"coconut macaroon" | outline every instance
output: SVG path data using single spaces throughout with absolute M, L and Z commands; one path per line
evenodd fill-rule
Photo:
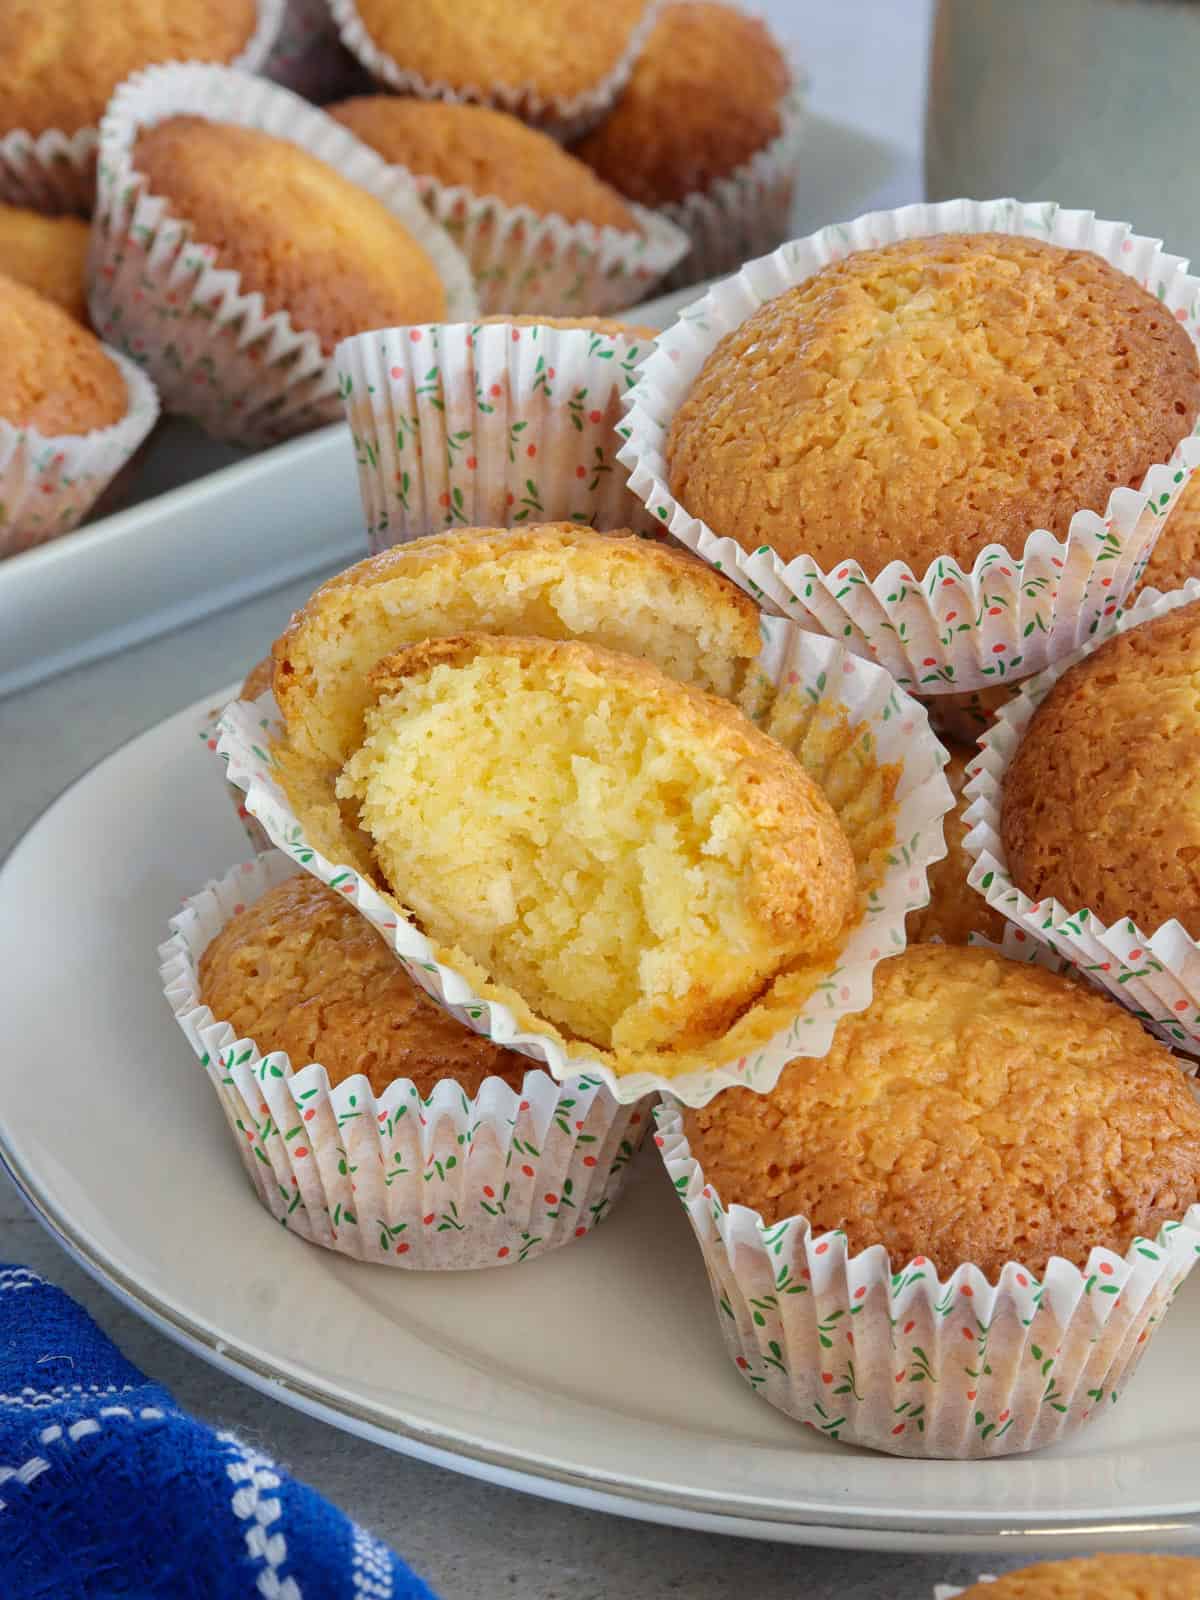
M 357 97 L 327 108 L 327 112 L 390 163 L 405 167 L 417 177 L 429 177 L 446 186 L 466 188 L 476 195 L 494 197 L 508 206 L 525 206 L 540 216 L 555 214 L 572 223 L 583 222 L 627 232 L 639 232 L 638 223 L 618 193 L 548 135 L 530 127 L 512 114 L 483 106 L 382 95 Z
M 362 1072 L 374 1093 L 381 1096 L 397 1078 L 411 1079 L 425 1099 L 440 1080 L 450 1077 L 471 1097 L 494 1075 L 519 1090 L 530 1062 L 466 1027 L 424 995 L 368 922 L 341 895 L 303 873 L 284 881 L 230 919 L 204 951 L 198 971 L 200 998 L 218 1020 L 230 1023 L 239 1038 L 252 1038 L 260 1052 L 286 1051 L 296 1071 L 312 1061 L 323 1064 L 332 1086 Z
M 1097 255 L 1015 235 L 954 233 L 910 239 L 848 254 L 764 304 L 716 344 L 671 422 L 665 450 L 671 492 L 688 513 L 749 551 L 768 544 L 785 562 L 806 554 L 825 568 L 853 558 L 872 579 L 897 559 L 921 575 L 932 561 L 947 554 L 965 568 L 992 542 L 1019 553 L 1035 528 L 1065 538 L 1076 510 L 1104 512 L 1113 489 L 1140 484 L 1150 466 L 1169 459 L 1200 413 L 1200 360 L 1185 327 L 1141 285 Z
M 572 524 L 550 524 L 524 529 L 476 529 L 431 536 L 390 549 L 343 572 L 316 591 L 274 646 L 274 689 L 291 750 L 304 761 L 339 768 L 361 739 L 363 711 L 373 694 L 366 675 L 383 657 L 420 640 L 470 631 L 564 640 L 574 638 L 647 659 L 678 680 L 730 697 L 737 695 L 760 648 L 757 608 L 735 585 L 685 553 L 626 534 L 603 534 Z
M 584 644 L 472 635 L 425 642 L 382 661 L 370 675 L 377 700 L 366 709 L 364 742 L 345 767 L 336 792 L 355 803 L 393 896 L 414 913 L 449 965 L 485 979 L 494 993 L 556 1024 L 567 1036 L 613 1053 L 685 1050 L 721 1037 L 790 963 L 833 945 L 857 908 L 856 869 L 850 845 L 829 803 L 793 756 L 726 701 L 671 679 L 650 663 Z
M 970 1262 L 994 1282 L 1006 1262 L 1016 1261 L 1040 1277 L 1054 1255 L 1082 1267 L 1097 1244 L 1122 1255 L 1139 1235 L 1150 1239 L 1200 1200 L 1200 1107 L 1171 1053 L 1110 999 L 1063 976 L 977 948 L 913 945 L 875 969 L 873 997 L 866 1011 L 841 1019 L 827 1056 L 790 1062 L 769 1094 L 735 1087 L 682 1117 L 690 1150 L 726 1209 L 738 1203 L 758 1212 L 766 1225 L 803 1215 L 817 1234 L 841 1228 L 852 1253 L 883 1244 L 895 1271 L 916 1256 L 928 1257 L 943 1278 Z
M 315 334 L 327 354 L 343 339 L 364 329 L 442 320 L 446 311 L 446 292 L 433 261 L 400 220 L 379 199 L 297 144 L 255 129 L 184 114 L 143 130 L 132 153 L 135 170 L 146 177 L 151 194 L 164 199 L 171 213 L 192 226 L 195 239 L 215 250 L 215 266 L 238 272 L 243 291 L 260 293 L 266 313 L 287 312 L 295 328 Z
M 20 207 L 0 203 L 0 273 L 31 288 L 59 305 L 84 326 L 89 325 L 86 286 L 86 265 L 90 235 L 89 225 L 80 218 L 68 216 L 54 217 Z
M 1088 910 L 1107 925 L 1131 917 L 1146 934 L 1176 918 L 1192 938 L 1200 938 L 1200 714 L 1196 684 L 1200 675 L 1200 602 L 1192 602 L 1115 636 L 1063 674 L 1040 703 L 1004 775 L 1000 831 L 1013 883 L 1035 902 L 1052 897 L 1070 912 Z

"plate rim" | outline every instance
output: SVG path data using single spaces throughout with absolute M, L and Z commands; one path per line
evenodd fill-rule
M 835 1520 L 824 1507 L 746 1507 L 704 1491 L 670 1490 L 618 1481 L 607 1470 L 589 1474 L 428 1426 L 425 1422 L 354 1400 L 315 1381 L 270 1369 L 244 1342 L 223 1336 L 145 1287 L 75 1228 L 66 1209 L 53 1199 L 10 1146 L 6 1117 L 0 1107 L 0 1163 L 34 1217 L 94 1281 L 166 1337 L 249 1387 L 350 1433 L 450 1470 L 559 1501 L 661 1524 L 797 1543 L 886 1550 L 987 1551 L 1087 1548 L 1186 1547 L 1200 1545 L 1200 1491 L 1191 1506 L 1161 1516 L 1097 1514 L 969 1513 L 856 1514 L 853 1505 L 840 1505 Z M 130 748 L 176 722 L 182 726 L 237 689 L 226 684 L 131 735 L 66 785 L 20 834 L 0 864 L 0 896 L 15 863 L 70 796 L 109 763 L 118 763 Z

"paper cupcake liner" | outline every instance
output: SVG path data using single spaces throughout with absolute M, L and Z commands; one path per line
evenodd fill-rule
M 136 365 L 111 348 L 105 352 L 117 364 L 126 383 L 129 402 L 127 414 L 116 423 L 85 434 L 50 436 L 0 420 L 0 559 L 54 539 L 75 529 L 149 434 L 160 412 L 154 385 Z
M 852 1255 L 841 1230 L 817 1236 L 802 1215 L 767 1226 L 759 1213 L 736 1204 L 726 1209 L 690 1152 L 678 1106 L 668 1098 L 657 1111 L 657 1144 L 703 1253 L 724 1341 L 741 1377 L 765 1400 L 827 1437 L 902 1456 L 966 1459 L 1021 1453 L 1056 1442 L 1117 1401 L 1125 1389 L 1150 1337 L 1200 1253 L 1200 1206 L 1193 1206 L 1181 1223 L 1166 1224 L 1154 1241 L 1137 1238 L 1123 1256 L 1096 1246 L 1084 1270 L 1053 1258 L 1041 1280 L 1017 1261 L 1005 1264 L 994 1287 L 975 1265 L 961 1264 L 943 1283 L 927 1258 L 917 1257 L 895 1271 L 882 1245 Z
M 950 556 L 938 557 L 921 576 L 894 560 L 872 581 L 857 562 L 847 559 L 824 570 L 808 555 L 786 562 L 765 544 L 748 554 L 731 538 L 720 538 L 670 494 L 665 451 L 668 426 L 715 345 L 763 304 L 847 254 L 904 239 L 949 232 L 1019 234 L 1095 253 L 1146 286 L 1199 342 L 1200 280 L 1185 272 L 1186 263 L 1121 223 L 1100 221 L 1090 212 L 1006 200 L 983 202 L 960 200 L 873 213 L 789 243 L 712 289 L 660 337 L 632 392 L 621 459 L 631 470 L 630 486 L 657 520 L 681 542 L 736 580 L 767 609 L 840 639 L 888 668 L 904 688 L 921 695 L 948 693 L 1031 675 L 1086 641 L 1137 583 L 1157 535 L 1200 456 L 1200 437 L 1183 440 L 1168 462 L 1152 465 L 1140 487 L 1114 489 L 1104 515 L 1077 510 L 1062 543 L 1045 530 L 1031 531 L 1020 553 L 989 544 L 966 573 Z
M 364 92 L 370 88 L 370 77 L 341 44 L 338 30 L 325 0 L 283 0 L 281 23 L 274 43 L 261 69 L 263 75 L 318 104 Z
M 307 1240 L 361 1260 L 424 1271 L 517 1264 L 586 1234 L 614 1205 L 649 1121 L 649 1104 L 619 1106 L 594 1078 L 580 1077 L 560 1086 L 541 1071 L 529 1070 L 518 1094 L 500 1078 L 487 1078 L 474 1100 L 447 1079 L 424 1100 L 410 1079 L 397 1079 L 377 1098 L 363 1074 L 331 1087 L 324 1066 L 310 1063 L 297 1070 L 282 1051 L 263 1055 L 200 1002 L 197 971 L 200 955 L 233 914 L 297 871 L 294 863 L 275 851 L 240 865 L 187 901 L 171 923 L 172 935 L 159 950 L 166 999 L 213 1084 L 257 1197 L 284 1226 Z
M 1074 664 L 1090 655 L 1107 639 L 1200 598 L 1200 580 L 1192 579 L 1181 589 L 1164 596 L 1152 588 L 1143 590 L 1127 612 L 1116 611 L 1093 641 L 1023 685 L 1021 694 L 997 713 L 993 726 L 982 738 L 964 793 L 972 800 L 964 818 L 972 826 L 963 843 L 974 862 L 968 881 L 1001 913 L 1021 930 L 1050 945 L 1058 954 L 1112 994 L 1173 1048 L 1200 1056 L 1200 945 L 1173 919 L 1148 934 L 1127 917 L 1106 926 L 1090 908 L 1066 908 L 1052 898 L 1034 902 L 1012 882 L 1001 834 L 1002 793 L 1006 770 L 1036 709 L 1055 683 Z
M 267 315 L 260 294 L 243 292 L 239 273 L 219 267 L 216 250 L 193 237 L 191 224 L 171 216 L 166 201 L 150 194 L 132 159 L 138 132 L 169 117 L 189 113 L 257 129 L 288 140 L 321 159 L 384 203 L 423 247 L 442 276 L 452 316 L 472 315 L 475 303 L 468 265 L 426 210 L 405 171 L 388 165 L 337 123 L 281 86 L 221 67 L 175 63 L 137 74 L 117 90 L 101 126 L 98 203 L 89 262 L 89 302 L 96 329 L 151 372 L 168 411 L 195 417 L 211 434 L 245 444 L 267 443 L 337 419 L 340 409 L 334 365 L 314 333 L 297 330 L 286 310 Z
M 443 81 L 427 79 L 403 67 L 374 43 L 361 19 L 354 0 L 329 0 L 330 9 L 346 47 L 377 81 L 402 94 L 454 102 L 474 102 L 506 110 L 564 140 L 577 137 L 603 119 L 625 85 L 653 27 L 661 0 L 650 0 L 619 61 L 600 81 L 574 97 L 545 99 L 531 84 L 517 85 L 492 84 L 457 88 Z
M 745 263 L 771 251 L 788 238 L 798 168 L 808 122 L 803 89 L 797 86 L 783 101 L 781 131 L 777 137 L 745 163 L 707 188 L 657 208 L 657 214 L 672 221 L 690 239 L 691 250 L 659 286 L 663 293 L 736 271 Z
M 0 201 L 49 213 L 74 212 L 90 216 L 96 199 L 96 165 L 100 129 L 90 126 L 72 134 L 52 129 L 35 136 L 23 130 L 13 130 L 0 138 Z M 230 65 L 249 73 L 261 70 L 280 32 L 286 0 L 257 0 L 258 23 L 246 47 Z
M 227 800 L 242 827 L 251 846 L 256 855 L 271 849 L 271 841 L 264 828 L 247 810 L 243 791 L 226 779 L 220 783 Z M 221 718 L 224 710 L 224 705 L 215 705 L 203 712 L 197 732 L 197 736 L 206 749 L 213 753 L 217 752 Z
M 703 1067 L 669 1077 L 643 1069 L 618 1075 L 604 1054 L 583 1043 L 568 1044 L 547 1022 L 522 1030 L 508 1005 L 481 997 L 463 975 L 438 960 L 433 943 L 352 867 L 330 861 L 313 847 L 272 770 L 271 745 L 283 729 L 273 697 L 231 704 L 223 715 L 217 753 L 226 760 L 229 779 L 246 792 L 246 809 L 263 824 L 273 844 L 322 881 L 344 893 L 381 933 L 422 988 L 469 1027 L 542 1063 L 559 1082 L 581 1072 L 599 1078 L 623 1104 L 665 1088 L 689 1104 L 704 1104 L 723 1087 L 739 1084 L 769 1091 L 786 1062 L 796 1057 L 826 1055 L 839 1018 L 869 1005 L 874 966 L 905 947 L 905 913 L 928 902 L 927 865 L 945 854 L 941 820 L 954 802 L 941 769 L 944 757 L 918 704 L 898 692 L 885 672 L 859 660 L 836 644 L 776 619 L 763 618 L 764 641 L 753 688 L 761 706 L 775 688 L 783 711 L 812 708 L 813 722 L 800 725 L 789 740 L 818 782 L 825 780 L 850 829 L 854 802 L 882 765 L 901 766 L 895 797 L 894 841 L 861 919 L 852 926 L 828 971 L 821 974 L 802 1010 L 780 1031 L 768 1033 L 752 1012 L 713 1046 Z M 818 734 L 823 727 L 867 724 L 852 753 L 836 754 Z M 786 730 L 772 728 L 788 742 Z
M 630 204 L 640 232 L 582 222 L 571 223 L 559 215 L 538 213 L 528 206 L 508 206 L 494 196 L 480 195 L 463 186 L 446 186 L 429 176 L 414 174 L 414 182 L 433 215 L 460 248 L 471 266 L 482 312 L 560 316 L 596 315 L 617 311 L 648 298 L 663 277 L 689 250 L 688 236 L 666 215 Z
M 642 506 L 628 490 L 626 472 L 615 461 L 622 398 L 650 346 L 647 341 L 579 329 L 464 323 L 427 325 L 370 332 L 342 342 L 336 353 L 338 378 L 352 432 L 371 553 L 447 527 L 503 527 L 564 519 L 603 529 L 650 528 Z

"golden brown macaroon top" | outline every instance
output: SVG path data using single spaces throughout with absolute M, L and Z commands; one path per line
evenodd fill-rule
M 1063 675 L 1038 707 L 1004 776 L 1000 830 L 1013 882 L 1035 901 L 1053 896 L 1070 911 L 1088 909 L 1106 923 L 1131 917 L 1148 936 L 1165 921 L 1176 917 L 1195 939 L 1200 936 L 1200 607 L 1198 600 L 1114 637 Z
M 1164 593 L 1180 588 L 1191 578 L 1200 577 L 1200 471 L 1196 471 L 1189 480 L 1160 533 L 1144 572 L 1138 588 L 1153 587 Z
M 570 100 L 598 86 L 616 70 L 647 7 L 647 0 L 607 0 L 600 6 L 589 0 L 524 0 L 517 6 L 506 0 L 357 0 L 357 10 L 365 31 L 375 45 L 405 70 L 462 92 L 478 91 L 486 96 L 498 88 L 528 90 L 545 100 Z
M 398 1078 L 411 1078 L 424 1099 L 441 1079 L 451 1078 L 473 1097 L 487 1077 L 498 1076 L 518 1091 L 533 1063 L 465 1027 L 426 996 L 366 920 L 337 894 L 303 872 L 286 880 L 232 918 L 206 949 L 199 964 L 200 998 L 217 1020 L 230 1023 L 240 1037 L 252 1038 L 262 1054 L 285 1050 L 295 1071 L 315 1061 L 325 1066 L 332 1086 L 363 1072 L 377 1096 Z
M 962 1600 L 1200 1600 L 1200 1560 L 1189 1557 L 1138 1553 L 1106 1554 L 1038 1564 L 1009 1573 L 992 1582 L 975 1584 L 963 1592 Z
M 907 917 L 907 937 L 914 944 L 939 939 L 949 944 L 967 945 L 970 934 L 978 933 L 998 944 L 1003 936 L 1006 919 L 966 882 L 974 862 L 962 845 L 969 828 L 963 818 L 969 802 L 963 795 L 966 778 L 966 766 L 976 752 L 972 748 L 948 744 L 949 758 L 944 773 L 955 796 L 955 807 L 943 817 L 947 854 L 928 868 L 929 904 Z
M 130 401 L 124 376 L 95 337 L 59 306 L 22 284 L 0 275 L 0 418 L 17 426 L 35 428 L 44 435 L 81 435 L 116 423 L 128 413 Z
M 326 108 L 331 115 L 388 161 L 449 187 L 465 187 L 478 197 L 495 197 L 508 206 L 526 206 L 540 216 L 557 215 L 572 223 L 585 222 L 626 232 L 638 232 L 638 225 L 618 193 L 546 134 L 532 128 L 510 113 L 482 106 L 381 95 L 354 98 Z
M 33 134 L 56 128 L 70 134 L 99 123 L 114 90 L 128 75 L 154 64 L 180 60 L 231 63 L 248 45 L 257 24 L 256 0 L 102 0 L 7 0 L 0 32 L 0 82 L 3 86 L 0 131 L 22 128 Z
M 945 234 L 852 253 L 767 303 L 718 343 L 671 423 L 666 448 L 670 488 L 688 511 L 750 550 L 768 543 L 786 560 L 807 553 L 825 568 L 852 557 L 874 578 L 891 560 L 903 561 L 919 580 L 934 558 L 947 553 L 967 568 L 990 542 L 1019 555 L 1030 532 L 1044 528 L 1063 539 L 1076 509 L 1104 511 L 1113 488 L 1135 485 L 1190 432 L 1200 406 L 1200 363 L 1186 330 L 1148 291 L 1096 255 L 1017 236 Z
M 1041 1275 L 1053 1255 L 1083 1266 L 1095 1245 L 1124 1254 L 1135 1236 L 1151 1237 L 1200 1199 L 1200 1108 L 1171 1053 L 1114 1002 L 1057 974 L 976 948 L 917 944 L 876 967 L 871 1006 L 840 1021 L 828 1056 L 791 1062 L 769 1094 L 731 1088 L 700 1110 L 684 1111 L 684 1127 L 693 1155 L 726 1208 L 737 1202 L 759 1211 L 767 1224 L 804 1214 L 817 1233 L 842 1228 L 852 1253 L 882 1243 L 896 1269 L 918 1255 L 930 1258 L 943 1277 L 969 1261 L 993 1279 L 1010 1259 Z
M 76 217 L 51 217 L 35 211 L 0 203 L 0 273 L 23 284 L 59 305 L 85 327 L 89 323 L 86 293 L 85 273 L 90 234 L 89 224 Z
M 604 121 L 573 146 L 574 153 L 620 193 L 652 209 L 709 189 L 717 179 L 727 176 L 775 139 L 782 130 L 781 103 L 792 81 L 788 62 L 764 24 L 734 7 L 705 0 L 692 0 L 664 8 L 617 104 Z
M 410 233 L 380 200 L 301 147 L 258 130 L 180 115 L 141 133 L 134 148 L 134 167 L 148 179 L 150 192 L 165 199 L 173 214 L 191 223 L 196 240 L 215 249 L 218 267 L 238 271 L 243 291 L 261 293 L 268 314 L 285 310 L 296 328 L 315 333 L 328 354 L 342 338 L 371 328 L 443 320 L 446 309 L 445 292 L 433 262 Z

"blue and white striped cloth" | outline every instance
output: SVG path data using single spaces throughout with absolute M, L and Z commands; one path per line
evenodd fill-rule
M 79 1305 L 35 1273 L 19 1266 L 0 1266 L 0 1595 L 5 1600 L 150 1600 L 411 1600 L 434 1600 L 430 1590 L 384 1545 L 232 1433 L 214 1431 L 178 1409 L 169 1394 L 128 1363 Z

